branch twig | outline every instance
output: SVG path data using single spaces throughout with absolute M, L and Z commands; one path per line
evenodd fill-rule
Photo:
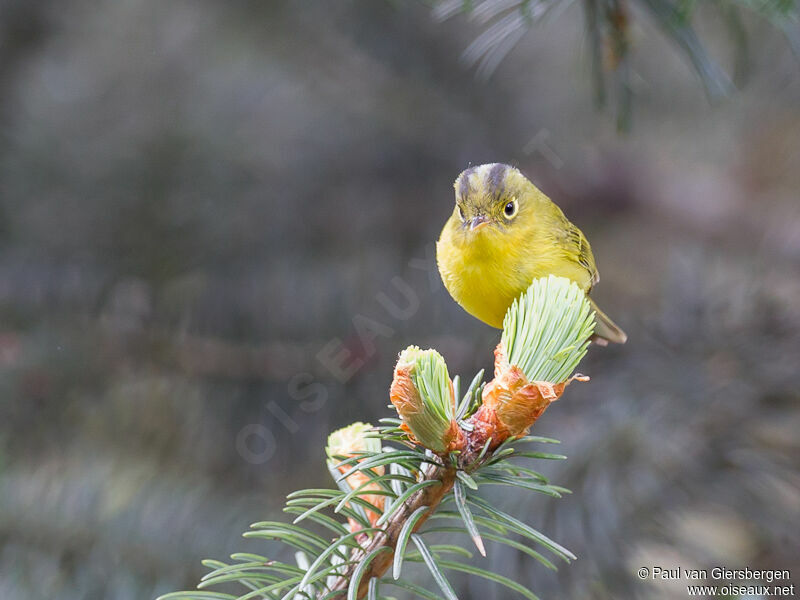
M 444 497 L 453 487 L 456 476 L 456 468 L 452 466 L 442 467 L 428 463 L 424 468 L 422 481 L 438 480 L 442 485 L 425 487 L 407 500 L 388 521 L 383 531 L 376 534 L 364 548 L 355 551 L 352 558 L 355 562 L 338 578 L 328 591 L 317 597 L 340 598 L 345 596 L 352 575 L 361 560 L 371 552 L 382 547 L 390 548 L 391 552 L 382 552 L 375 557 L 362 577 L 356 597 L 362 599 L 367 593 L 369 581 L 372 577 L 380 578 L 392 564 L 399 533 L 409 516 L 420 507 L 429 506 L 428 510 L 415 526 L 414 531 L 418 529 L 436 509 Z M 330 596 L 331 592 L 342 592 L 334 596 Z

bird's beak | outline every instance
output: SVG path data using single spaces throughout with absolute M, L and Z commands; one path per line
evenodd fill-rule
M 476 231 L 485 226 L 489 224 L 490 221 L 487 215 L 478 215 L 470 220 L 470 231 Z

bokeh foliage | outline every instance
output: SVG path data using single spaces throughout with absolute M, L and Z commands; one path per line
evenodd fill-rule
M 452 181 L 465 165 L 498 160 L 516 163 L 551 195 L 591 240 L 601 274 L 596 298 L 631 336 L 627 346 L 590 354 L 580 369 L 593 376 L 541 424 L 571 458 L 543 473 L 575 492 L 555 503 L 503 493 L 507 513 L 518 510 L 580 556 L 564 575 L 525 566 L 501 550 L 492 553 L 493 568 L 522 580 L 544 598 L 653 598 L 670 592 L 635 580 L 641 561 L 735 562 L 758 568 L 791 568 L 800 549 L 787 534 L 799 520 L 796 368 L 800 333 L 799 86 L 797 62 L 773 27 L 741 11 L 749 42 L 750 82 L 731 100 L 711 109 L 691 72 L 669 41 L 635 28 L 636 127 L 621 140 L 606 116 L 593 113 L 580 6 L 523 36 L 484 84 L 458 58 L 484 29 L 466 20 L 433 21 L 428 7 L 372 2 L 69 2 L 0 2 L 0 529 L 0 598 L 138 599 L 192 586 L 201 575 L 200 559 L 241 550 L 239 535 L 252 521 L 277 518 L 286 492 L 330 477 L 318 457 L 329 431 L 359 418 L 374 421 L 385 412 L 386 386 L 399 348 L 411 343 L 440 349 L 454 373 L 492 367 L 485 350 L 497 336 L 458 308 L 437 281 L 429 246 L 452 209 Z M 336 338 L 365 365 L 343 383 L 316 356 Z M 701 9 L 692 21 L 731 74 L 727 37 Z M 375 298 L 381 291 L 401 307 L 410 306 L 392 277 L 403 277 L 419 303 L 411 319 Z M 352 321 L 359 314 L 386 325 L 370 344 L 361 344 Z M 242 430 L 255 423 L 275 438 L 251 437 L 248 456 L 236 448 Z M 490 588 L 471 580 L 459 594 L 485 599 Z M 308 382 L 321 383 L 327 395 L 297 398 Z M 272 447 L 275 451 L 264 464 L 247 461 Z M 529 142 L 543 139 L 553 156 Z

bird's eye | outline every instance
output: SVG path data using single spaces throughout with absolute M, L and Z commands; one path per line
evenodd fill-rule
M 506 203 L 504 207 L 503 212 L 504 216 L 508 219 L 512 219 L 516 214 L 518 209 L 516 200 L 513 200 Z
M 465 216 L 463 210 L 460 205 L 457 206 L 458 210 L 458 213 L 461 220 L 463 221 L 465 220 Z

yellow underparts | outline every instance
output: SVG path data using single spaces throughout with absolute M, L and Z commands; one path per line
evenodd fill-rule
M 526 236 L 515 235 L 510 236 L 495 226 L 487 226 L 478 231 L 470 231 L 451 219 L 443 231 L 437 246 L 437 259 L 444 284 L 456 301 L 470 314 L 496 328 L 502 328 L 503 320 L 507 310 L 515 298 L 525 291 L 534 279 L 552 274 L 570 278 L 586 290 L 590 285 L 589 276 L 586 270 L 552 244 L 536 243 L 534 231 L 528 231 Z M 539 249 L 535 255 L 530 252 L 531 246 Z

